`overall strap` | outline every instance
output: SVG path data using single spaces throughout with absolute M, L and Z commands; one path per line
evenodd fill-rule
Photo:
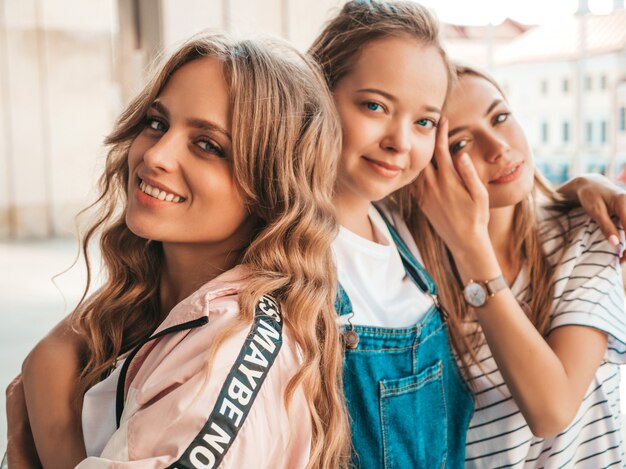
M 256 305 L 254 323 L 246 340 L 220 391 L 215 405 L 204 426 L 178 460 L 169 466 L 168 469 L 202 468 L 215 468 L 219 466 L 228 450 L 232 445 L 251 408 L 264 381 L 282 345 L 282 314 L 278 304 L 270 295 L 263 295 Z M 238 407 L 239 413 L 235 419 L 229 418 L 235 413 L 221 413 L 226 405 Z
M 411 252 L 386 216 L 381 209 L 375 206 L 388 228 L 399 252 L 406 271 L 414 282 L 422 292 L 433 295 L 437 295 L 437 288 L 434 282 L 423 266 L 419 262 Z
M 347 293 L 343 287 L 340 282 L 337 282 L 337 292 L 334 304 L 335 310 L 339 316 L 347 315 L 352 314 L 353 311 L 351 302 Z

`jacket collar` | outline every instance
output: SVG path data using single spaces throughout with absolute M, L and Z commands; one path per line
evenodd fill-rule
M 208 317 L 209 313 L 209 304 L 214 299 L 239 293 L 245 285 L 248 272 L 248 268 L 242 265 L 239 265 L 223 273 L 206 283 L 176 305 L 159 326 L 154 333 L 155 334 L 165 329 L 204 317 Z

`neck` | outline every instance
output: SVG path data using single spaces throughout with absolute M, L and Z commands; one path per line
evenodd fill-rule
M 238 249 L 231 246 L 209 246 L 202 244 L 189 244 L 167 243 L 163 242 L 164 262 L 160 282 L 160 294 L 161 310 L 166 314 L 177 304 L 204 284 L 237 265 L 240 259 L 243 249 Z
M 513 241 L 514 237 L 513 228 L 515 205 L 491 209 L 488 229 L 492 245 L 494 249 L 498 262 L 507 281 L 511 284 L 517 275 L 521 266 L 521 261 L 519 257 L 519 253 L 514 252 L 514 245 Z
M 341 226 L 362 237 L 371 241 L 375 241 L 374 231 L 368 213 L 371 205 L 371 201 L 352 193 L 338 189 L 333 199 L 337 220 Z

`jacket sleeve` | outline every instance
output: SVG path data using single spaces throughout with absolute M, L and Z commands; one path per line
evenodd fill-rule
M 201 328 L 164 338 L 146 356 L 128 391 L 120 427 L 109 440 L 101 456 L 88 458 L 78 465 L 78 469 L 93 468 L 165 468 L 177 462 L 184 453 L 198 465 L 176 465 L 176 467 L 214 467 L 205 444 L 209 440 L 223 448 L 227 439 L 223 434 L 204 428 L 209 416 L 214 409 L 224 417 L 236 421 L 245 401 L 245 393 L 240 388 L 224 386 L 243 346 L 254 341 L 247 329 L 230 336 L 219 346 L 209 365 L 210 345 L 215 336 Z M 247 416 L 242 422 L 219 468 L 259 467 L 290 468 L 304 467 L 308 463 L 311 440 L 311 417 L 301 388 L 296 389 L 288 409 L 285 404 L 285 392 L 288 383 L 301 364 L 296 344 L 289 338 L 288 331 L 283 331 L 283 344 L 258 391 Z

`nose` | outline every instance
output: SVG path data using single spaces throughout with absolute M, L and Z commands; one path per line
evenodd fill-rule
M 381 147 L 386 151 L 394 153 L 407 153 L 411 147 L 411 126 L 404 122 L 403 120 L 398 119 L 390 121 L 386 128 L 386 132 L 381 140 Z
M 501 135 L 491 129 L 484 132 L 481 139 L 481 142 L 483 149 L 482 153 L 486 161 L 491 162 L 496 162 L 501 158 L 507 156 L 511 148 L 507 140 Z
M 151 146 L 145 150 L 143 157 L 144 162 L 149 168 L 170 172 L 178 165 L 178 156 L 184 143 L 181 136 L 177 136 L 173 131 L 169 130 L 164 133 L 158 139 L 153 141 Z

